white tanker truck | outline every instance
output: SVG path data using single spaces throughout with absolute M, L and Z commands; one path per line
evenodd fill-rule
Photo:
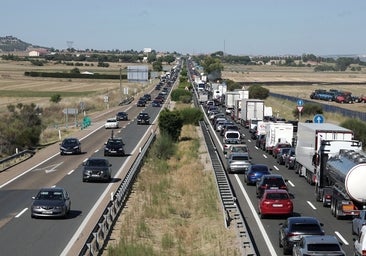
M 359 215 L 359 211 L 366 207 L 366 191 L 365 187 L 366 175 L 366 154 L 360 151 L 348 150 L 340 150 L 339 153 L 328 158 L 326 147 L 325 145 L 321 147 L 320 154 L 320 167 L 318 175 L 318 182 L 315 184 L 316 188 L 316 198 L 318 201 L 322 201 L 324 206 L 330 206 L 332 215 L 339 219 L 340 217 L 355 216 Z

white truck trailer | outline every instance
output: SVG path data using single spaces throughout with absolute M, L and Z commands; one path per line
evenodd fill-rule
M 333 156 L 342 149 L 359 151 L 361 148 L 353 139 L 353 131 L 331 123 L 303 123 L 299 122 L 298 124 L 296 148 L 295 147 L 296 160 L 295 169 L 299 176 L 304 176 L 308 182 L 308 183 L 313 184 L 317 183 L 317 174 L 319 171 L 319 149 L 322 141 L 329 141 L 330 146 L 327 148 L 329 157 Z
M 259 99 L 242 99 L 241 106 L 240 123 L 246 128 L 251 128 L 253 129 L 255 127 L 250 127 L 251 120 L 253 124 L 255 126 L 256 126 L 258 121 L 262 121 L 264 117 L 264 101 Z
M 265 151 L 269 153 L 272 153 L 273 147 L 279 142 L 292 144 L 293 138 L 293 125 L 290 123 L 282 123 L 268 122 L 264 122 L 265 128 L 266 139 L 265 144 Z
M 236 100 L 240 99 L 241 96 L 239 92 L 233 91 L 227 91 L 225 94 L 225 100 L 226 114 L 231 114 L 232 111 L 234 107 L 235 101 Z

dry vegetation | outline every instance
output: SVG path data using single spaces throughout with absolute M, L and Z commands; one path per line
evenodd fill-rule
M 42 135 L 42 144 L 47 143 L 57 138 L 58 128 L 62 129 L 64 133 L 72 132 L 73 126 L 66 128 L 66 118 L 62 111 L 65 108 L 79 108 L 81 102 L 83 102 L 87 115 L 106 109 L 106 104 L 104 101 L 104 96 L 109 96 L 109 107 L 117 106 L 121 99 L 127 96 L 121 93 L 119 80 L 72 79 L 47 78 L 37 78 L 24 76 L 24 71 L 68 72 L 75 67 L 58 64 L 49 64 L 39 67 L 33 65 L 28 62 L 0 61 L 0 114 L 4 114 L 7 110 L 6 107 L 10 104 L 28 104 L 33 103 L 43 109 L 43 122 L 48 128 Z M 77 67 L 82 71 L 119 74 L 119 69 L 128 66 L 126 63 L 119 65 L 112 63 L 109 68 L 104 68 L 98 67 L 96 62 L 93 66 Z M 129 88 L 129 95 L 134 95 L 143 91 L 144 87 L 150 84 L 137 83 L 133 83 L 122 80 L 122 88 Z M 50 100 L 53 94 L 65 94 L 60 103 L 52 103 Z M 76 121 L 80 123 L 84 115 L 81 114 L 77 116 Z M 69 123 L 73 123 L 75 117 L 69 117 Z
M 235 228 L 225 229 L 224 218 L 216 190 L 214 177 L 210 167 L 206 150 L 198 135 L 197 127 L 191 126 L 184 126 L 182 131 L 181 138 L 186 138 L 178 143 L 178 153 L 167 162 L 158 160 L 152 157 L 148 158 L 141 171 L 131 197 L 122 213 L 108 245 L 110 249 L 103 255 L 240 255 L 239 247 Z

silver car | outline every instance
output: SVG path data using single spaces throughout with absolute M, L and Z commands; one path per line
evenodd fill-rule
M 239 152 L 235 152 L 230 154 L 229 153 L 227 160 L 227 169 L 228 173 L 240 173 L 244 174 L 245 172 L 249 167 L 251 163 L 250 158 L 248 153 Z
M 71 201 L 69 196 L 65 189 L 60 187 L 51 187 L 47 188 L 41 188 L 35 197 L 32 197 L 33 201 L 31 207 L 31 218 L 42 217 L 67 217 L 67 215 L 70 211 L 71 205 Z
M 314 256 L 319 255 L 324 256 L 328 255 L 339 256 L 344 256 L 346 255 L 336 237 L 331 235 L 323 235 L 325 236 L 317 235 L 312 236 L 305 236 L 301 238 L 299 242 L 294 245 L 293 250 L 293 254 L 291 255 L 298 256 L 312 255 Z

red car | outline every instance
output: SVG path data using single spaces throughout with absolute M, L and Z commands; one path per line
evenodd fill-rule
M 268 189 L 270 190 L 265 190 L 265 191 L 262 197 L 260 198 L 258 206 L 259 208 L 259 212 L 260 216 L 262 219 L 269 215 L 279 215 L 292 216 L 293 212 L 293 203 L 289 194 L 287 190 L 281 189 Z

